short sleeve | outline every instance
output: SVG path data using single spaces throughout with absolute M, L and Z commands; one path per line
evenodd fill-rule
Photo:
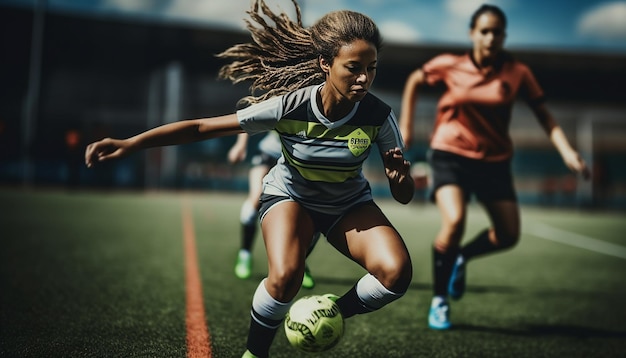
M 393 111 L 390 111 L 378 134 L 376 141 L 377 144 L 381 153 L 383 153 L 389 150 L 397 147 L 403 149 L 404 147 L 404 143 L 401 135 L 399 129 L 398 125 L 397 120 Z
M 437 56 L 425 63 L 422 67 L 425 76 L 426 82 L 430 85 L 434 85 L 444 80 L 448 69 L 456 62 L 457 56 L 449 54 L 443 54 L 438 56 Z
M 278 121 L 283 115 L 284 108 L 283 101 L 283 96 L 277 96 L 259 103 L 254 104 L 236 112 L 240 125 L 248 134 L 254 134 L 268 131 L 274 129 Z
M 544 97 L 545 95 L 543 90 L 539 84 L 531 70 L 526 66 L 520 64 L 522 73 L 521 94 L 522 98 L 530 104 L 541 103 L 545 99 Z

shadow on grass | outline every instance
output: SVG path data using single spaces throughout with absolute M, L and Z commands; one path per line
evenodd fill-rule
M 490 327 L 474 325 L 460 324 L 454 326 L 453 330 L 464 331 L 468 331 L 492 333 L 528 337 L 540 337 L 553 336 L 575 338 L 626 338 L 626 332 L 620 331 L 613 331 L 594 328 L 569 325 L 529 325 L 524 328 L 516 329 L 512 329 L 497 327 Z

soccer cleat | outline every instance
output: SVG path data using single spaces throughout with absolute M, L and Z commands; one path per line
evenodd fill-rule
M 246 350 L 242 356 L 241 358 L 259 358 L 253 354 L 248 350 Z
M 241 249 L 238 254 L 234 271 L 236 276 L 241 279 L 247 279 L 251 276 L 252 262 L 252 258 L 250 252 Z
M 305 265 L 305 270 L 303 278 L 302 284 L 301 284 L 303 288 L 311 289 L 315 286 L 315 282 L 312 276 L 308 267 L 308 265 Z
M 439 297 L 434 297 L 430 308 L 428 320 L 429 326 L 431 329 L 442 330 L 446 330 L 451 328 L 451 324 L 449 320 L 449 316 L 450 310 L 449 304 L 443 299 Z
M 466 285 L 466 263 L 462 255 L 458 255 L 457 259 L 454 266 L 452 270 L 448 286 L 448 293 L 450 297 L 456 300 L 460 299 L 463 295 L 465 291 Z

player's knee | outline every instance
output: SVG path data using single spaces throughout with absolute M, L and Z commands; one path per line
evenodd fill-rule
M 500 233 L 496 233 L 496 237 L 497 245 L 502 249 L 507 249 L 516 246 L 519 241 L 520 235 L 516 232 L 502 233 L 498 232 Z
M 465 230 L 465 221 L 461 217 L 456 219 L 448 220 L 443 224 L 440 232 L 438 236 L 438 241 L 442 241 L 441 246 L 457 246 L 459 245 Z
M 268 290 L 275 294 L 275 298 L 280 301 L 286 302 L 292 299 L 296 294 L 301 286 L 302 276 L 298 275 L 298 271 L 296 267 L 284 266 L 280 266 L 278 267 L 272 267 L 268 275 L 268 279 L 266 285 L 268 286 Z
M 371 273 L 389 290 L 398 293 L 405 292 L 408 288 L 412 279 L 412 265 L 410 259 L 402 259 L 388 260 L 378 265 L 378 269 Z
M 449 240 L 449 238 L 443 238 L 439 237 L 434 241 L 433 245 L 435 249 L 438 253 L 445 254 L 453 252 L 457 252 L 459 247 L 460 247 L 460 240 Z

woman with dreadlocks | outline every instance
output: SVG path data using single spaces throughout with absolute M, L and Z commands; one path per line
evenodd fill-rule
M 247 23 L 254 42 L 234 46 L 219 56 L 234 60 L 221 69 L 220 75 L 235 82 L 252 80 L 251 95 L 241 100 L 249 106 L 228 115 L 170 123 L 123 140 L 107 138 L 89 145 L 84 156 L 88 167 L 146 148 L 186 143 L 245 132 L 252 134 L 274 130 L 280 135 L 283 155 L 265 178 L 260 211 L 260 221 L 268 259 L 268 277 L 262 280 L 253 296 L 250 327 L 244 357 L 266 357 L 278 328 L 300 288 L 305 268 L 305 256 L 315 232 L 321 232 L 338 251 L 368 271 L 344 296 L 334 297 L 344 318 L 374 311 L 399 298 L 407 291 L 412 277 L 412 263 L 403 239 L 373 200 L 370 187 L 362 172 L 362 165 L 376 143 L 380 153 L 392 195 L 399 202 L 405 204 L 412 200 L 414 187 L 409 171 L 410 164 L 401 151 L 403 143 L 392 109 L 368 91 L 375 76 L 381 37 L 378 29 L 371 19 L 357 12 L 339 11 L 328 13 L 308 29 L 302 26 L 299 8 L 295 1 L 297 22 L 293 22 L 283 13 L 275 15 L 262 0 L 256 0 L 249 14 L 253 21 Z M 275 26 L 270 26 L 262 15 L 272 20 Z M 256 90 L 265 92 L 255 97 Z

